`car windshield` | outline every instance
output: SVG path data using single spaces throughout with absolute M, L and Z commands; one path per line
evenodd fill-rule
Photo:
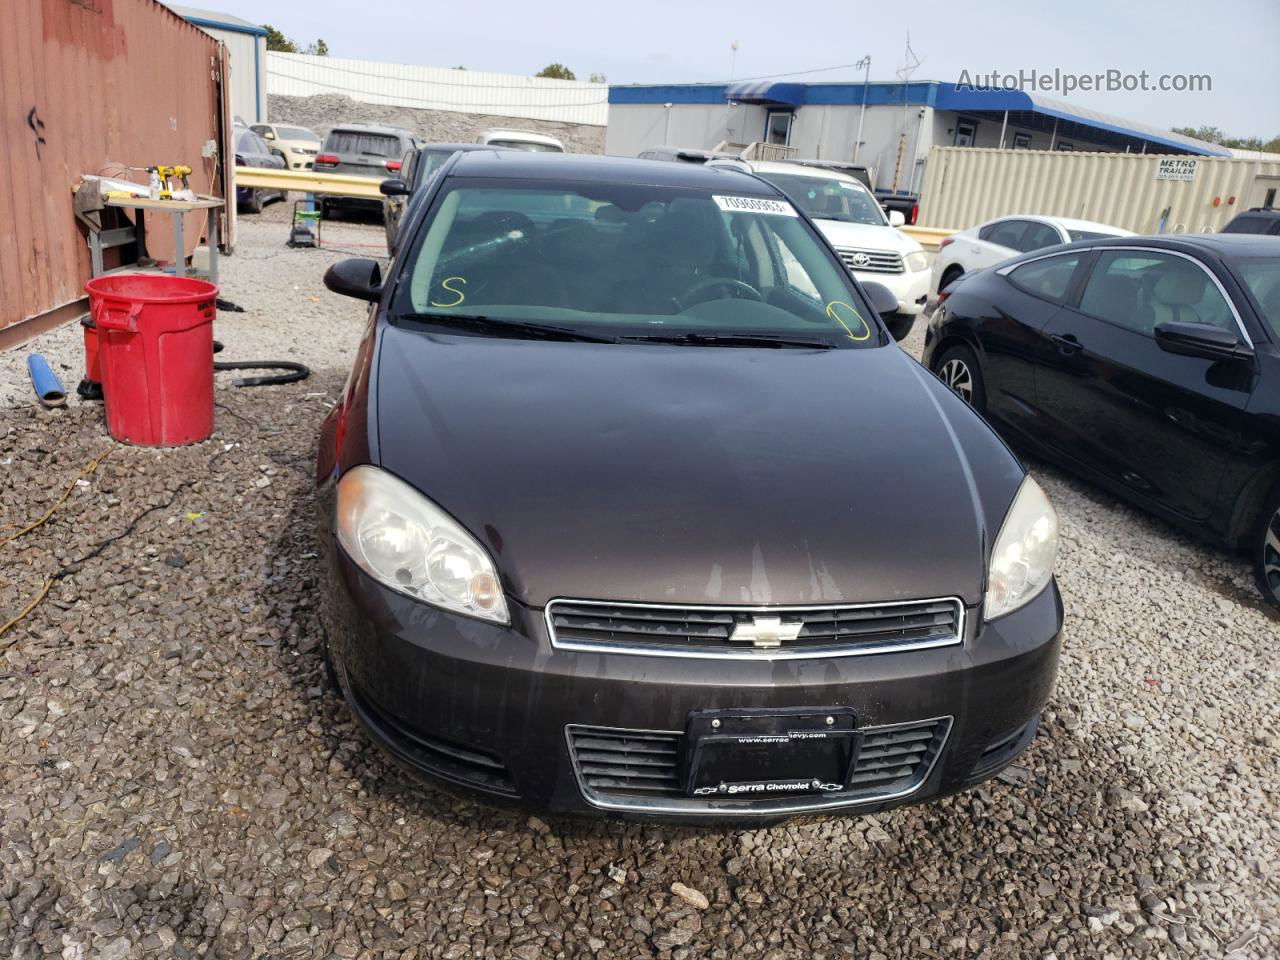
M 319 141 L 317 135 L 311 131 L 304 128 L 285 126 L 276 126 L 275 131 L 278 138 L 289 140 L 296 140 Z
M 408 282 L 400 285 L 395 313 L 448 322 L 483 321 L 485 334 L 499 333 L 500 322 L 547 327 L 600 339 L 662 339 L 698 343 L 771 339 L 780 342 L 846 347 L 879 345 L 880 335 L 852 282 L 791 204 L 782 199 L 736 195 L 728 183 L 723 195 L 697 189 L 646 185 L 461 179 L 445 186 L 408 257 Z
M 858 183 L 830 178 L 768 172 L 758 174 L 782 190 L 812 218 L 882 226 L 887 223 L 879 204 L 869 192 Z
M 489 146 L 511 148 L 531 152 L 563 153 L 563 149 L 557 145 L 517 139 L 491 139 L 485 144 Z
M 1280 338 L 1280 257 L 1241 260 L 1236 262 L 1236 269 L 1258 304 L 1275 337 Z

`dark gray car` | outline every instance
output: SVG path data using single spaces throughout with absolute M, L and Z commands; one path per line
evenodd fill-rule
M 368 177 L 378 181 L 399 175 L 403 156 L 420 144 L 413 133 L 403 128 L 389 125 L 357 123 L 335 125 L 327 134 L 320 152 L 315 158 L 314 168 L 317 172 L 349 174 Z M 381 199 L 326 196 L 318 196 L 322 217 L 327 217 L 336 209 L 352 209 L 380 211 Z

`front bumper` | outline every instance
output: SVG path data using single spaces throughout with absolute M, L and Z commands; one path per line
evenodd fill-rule
M 864 271 L 852 271 L 855 278 L 860 282 L 876 282 L 888 288 L 898 300 L 898 313 L 915 316 L 924 309 L 928 299 L 930 276 L 929 269 L 918 271 L 895 274 Z
M 386 589 L 366 576 L 326 537 L 327 582 L 321 589 L 323 617 L 333 659 L 349 704 L 378 745 L 425 777 L 557 813 L 604 813 L 687 821 L 771 819 L 812 812 L 869 812 L 954 792 L 997 773 L 1028 745 L 1056 674 L 1063 607 L 1055 583 L 1020 611 L 987 625 L 970 609 L 962 644 L 909 652 L 802 660 L 702 660 L 553 649 L 542 612 L 509 600 L 513 624 L 507 628 L 445 613 Z M 590 785 L 581 768 L 582 744 L 608 749 L 619 737 L 675 750 L 691 711 L 849 707 L 868 746 L 890 742 L 902 732 L 928 744 L 917 777 L 902 789 L 750 799 L 657 798 L 656 802 Z

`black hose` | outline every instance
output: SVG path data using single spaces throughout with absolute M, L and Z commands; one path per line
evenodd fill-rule
M 285 384 L 300 381 L 310 376 L 310 370 L 306 365 L 297 362 L 273 360 L 269 361 L 256 361 L 224 362 L 214 360 L 215 371 L 258 369 L 282 369 L 290 372 L 277 375 L 241 378 L 233 381 L 233 386 L 244 387 Z M 215 340 L 213 344 L 213 351 L 216 355 L 224 349 L 223 344 Z

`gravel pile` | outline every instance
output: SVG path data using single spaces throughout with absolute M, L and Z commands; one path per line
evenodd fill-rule
M 479 134 L 490 129 L 513 129 L 542 133 L 559 138 L 569 152 L 600 154 L 604 153 L 605 127 L 593 125 L 366 103 L 341 94 L 318 94 L 307 97 L 273 95 L 269 96 L 269 112 L 272 122 L 297 124 L 310 128 L 323 137 L 331 127 L 340 123 L 360 122 L 389 124 L 405 128 L 432 142 L 449 143 L 468 143 L 476 141 Z
M 1273 958 L 1280 947 L 1277 625 L 1255 601 L 1244 561 L 1193 543 L 1051 469 L 1032 465 L 1060 510 L 1065 535 L 1059 575 L 1070 615 L 1060 680 L 1037 741 L 1001 780 L 931 805 L 862 818 L 802 821 L 767 830 L 707 830 L 543 819 L 447 796 L 412 783 L 371 746 L 327 684 L 319 655 L 311 487 L 315 429 L 339 390 L 366 312 L 323 292 L 318 275 L 335 252 L 287 251 L 278 210 L 243 224 L 241 249 L 227 262 L 225 290 L 247 313 L 219 316 L 218 333 L 234 356 L 280 354 L 313 364 L 313 378 L 287 386 L 237 391 L 220 378 L 217 434 L 205 444 L 161 452 L 117 446 L 46 524 L 0 550 L 0 623 L 19 611 L 52 576 L 48 597 L 0 641 L 0 957 L 99 960 L 134 958 L 657 958 L 1204 957 Z M 0 527 L 41 516 L 109 442 L 96 405 L 37 412 L 20 387 L 0 403 Z M 379 242 L 377 225 L 337 224 L 331 239 L 351 244 Z M 77 365 L 72 334 L 59 330 L 38 346 Z M 0 383 L 11 387 L 21 363 L 1 356 Z

